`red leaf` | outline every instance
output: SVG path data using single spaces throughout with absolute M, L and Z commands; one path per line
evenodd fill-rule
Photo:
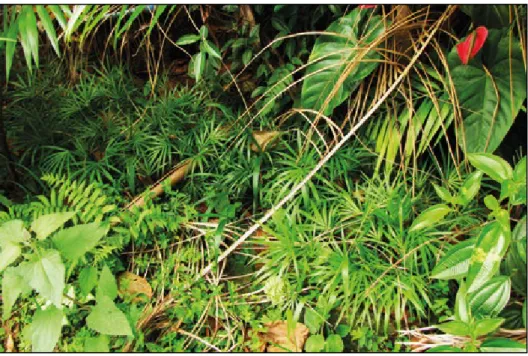
M 458 55 L 462 63 L 465 65 L 469 62 L 470 59 L 474 58 L 483 46 L 485 42 L 488 35 L 488 31 L 486 27 L 480 26 L 463 41 L 456 46 Z
M 359 8 L 362 9 L 369 9 L 374 8 L 378 5 L 372 4 L 368 4 L 364 5 L 359 5 Z

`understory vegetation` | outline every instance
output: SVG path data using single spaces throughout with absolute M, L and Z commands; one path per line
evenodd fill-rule
M 1 5 L 0 36 L 0 267 L 1 351 L 80 352 L 240 352 L 305 351 L 312 352 L 441 351 L 526 352 L 526 5 L 499 5 Z

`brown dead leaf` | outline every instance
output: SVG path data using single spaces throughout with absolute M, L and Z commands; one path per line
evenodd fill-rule
M 126 296 L 133 297 L 132 301 L 135 302 L 139 301 L 144 300 L 145 296 L 149 299 L 151 299 L 153 294 L 152 288 L 146 279 L 144 278 L 129 272 L 123 272 L 118 278 L 119 289 L 120 293 Z
M 266 149 L 275 139 L 280 133 L 279 131 L 253 131 L 253 136 L 254 140 L 258 143 L 258 147 L 255 143 L 250 144 L 250 149 L 256 152 L 266 151 Z
M 263 344 L 261 350 L 265 350 L 268 352 L 284 352 L 288 351 L 295 352 L 301 352 L 310 330 L 302 323 L 297 323 L 293 335 L 288 335 L 287 321 L 276 321 L 274 322 L 263 324 L 267 329 L 267 333 L 260 333 L 259 338 Z

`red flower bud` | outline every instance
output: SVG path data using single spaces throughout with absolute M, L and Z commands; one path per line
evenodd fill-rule
M 371 9 L 376 7 L 378 5 L 372 4 L 368 4 L 364 5 L 359 5 L 359 8 L 362 9 Z
M 469 60 L 475 57 L 480 50 L 483 46 L 485 42 L 488 35 L 488 31 L 486 27 L 480 25 L 474 32 L 467 36 L 467 37 L 463 42 L 459 43 L 456 47 L 458 55 L 461 61 L 464 65 L 468 64 Z

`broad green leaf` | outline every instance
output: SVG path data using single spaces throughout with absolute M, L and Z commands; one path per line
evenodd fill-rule
M 513 178 L 513 171 L 510 165 L 503 159 L 501 157 L 486 153 L 472 153 L 467 155 L 469 162 L 476 168 L 480 170 L 489 176 L 489 177 L 498 182 L 501 183 L 505 180 Z
M 513 182 L 516 187 L 516 191 L 510 196 L 510 203 L 514 205 L 522 205 L 522 204 L 526 205 L 527 191 L 526 185 L 527 183 L 527 178 L 526 174 L 527 174 L 526 156 L 524 156 L 516 165 L 513 172 Z
M 462 281 L 457 292 L 455 303 L 455 320 L 464 322 L 468 323 L 470 319 L 470 309 L 468 308 L 468 304 L 467 291 L 466 284 Z
M 49 40 L 57 55 L 60 56 L 60 52 L 58 44 L 58 40 L 55 28 L 49 15 L 43 5 L 36 5 L 36 9 L 40 20 L 47 34 Z
M 98 299 L 104 296 L 106 296 L 113 300 L 117 297 L 118 293 L 118 289 L 117 285 L 116 280 L 109 268 L 105 265 L 102 270 L 100 275 L 99 282 L 97 286 L 96 297 Z
M 472 293 L 480 288 L 493 277 L 500 267 L 500 263 L 510 243 L 511 237 L 504 230 L 498 222 L 492 222 L 483 228 L 478 238 L 473 251 L 467 276 L 468 293 Z
M 5 55 L 6 63 L 6 81 L 9 81 L 10 72 L 13 62 L 17 42 L 17 36 L 19 29 L 19 20 L 17 17 L 17 20 L 9 24 L 9 28 L 7 32 L 7 39 L 13 40 L 6 43 Z
M 196 34 L 188 34 L 180 37 L 175 43 L 180 46 L 182 46 L 194 43 L 200 40 L 201 39 L 200 35 Z
M 526 252 L 527 248 L 526 239 L 526 215 L 517 224 L 513 232 L 511 245 L 501 265 L 501 270 L 504 275 L 510 276 L 513 289 L 520 294 L 526 296 L 527 292 L 527 286 L 526 281 L 527 277 L 526 258 Z
M 446 254 L 437 264 L 431 273 L 431 278 L 442 279 L 458 279 L 465 276 L 469 268 L 469 264 L 473 251 L 475 243 L 475 239 L 470 239 L 456 244 L 449 249 Z
M 108 353 L 109 351 L 109 341 L 107 336 L 105 335 L 100 335 L 96 337 L 90 337 L 85 340 L 84 347 L 84 352 L 101 353 Z
M 71 261 L 74 261 L 83 256 L 87 252 L 93 249 L 98 243 L 108 232 L 108 226 L 98 223 L 92 223 L 88 224 L 78 225 L 59 231 L 52 239 L 54 244 L 60 252 L 62 256 Z
M 45 250 L 40 256 L 34 256 L 32 260 L 25 266 L 27 266 L 23 273 L 25 281 L 43 297 L 51 301 L 56 306 L 60 308 L 65 284 L 65 268 L 61 260 L 59 252 L 55 250 Z
M 88 295 L 97 285 L 98 272 L 96 268 L 92 266 L 88 266 L 83 269 L 79 275 L 79 284 L 81 291 L 84 296 Z
M 469 305 L 474 316 L 478 317 L 482 317 L 486 316 L 493 317 L 497 316 L 505 307 L 510 297 L 511 285 L 510 278 L 506 276 L 499 276 L 493 278 L 476 291 L 469 296 Z
M 433 226 L 442 220 L 451 210 L 447 205 L 443 204 L 439 204 L 432 206 L 421 213 L 413 222 L 409 230 L 409 232 L 417 231 L 422 229 L 429 228 Z
M 487 195 L 484 199 L 484 203 L 487 208 L 492 211 L 496 211 L 496 210 L 500 209 L 500 205 L 496 198 L 495 197 L 491 195 Z
M 526 345 L 510 339 L 504 338 L 489 338 L 484 340 L 479 349 L 483 352 L 494 353 L 517 352 L 521 352 L 526 353 Z
M 49 5 L 48 7 L 51 11 L 57 20 L 62 29 L 65 30 L 67 23 L 66 19 L 62 10 L 58 5 Z
M 439 346 L 433 347 L 427 350 L 426 352 L 433 352 L 431 353 L 440 352 L 463 352 L 463 350 L 457 347 L 455 347 L 447 345 L 443 345 Z
M 31 225 L 31 230 L 36 233 L 37 239 L 43 240 L 62 226 L 75 215 L 75 212 L 63 212 L 61 213 L 55 213 L 51 214 L 43 215 L 34 220 Z
M 477 337 L 491 333 L 500 327 L 504 321 L 504 319 L 502 318 L 485 318 L 487 319 L 482 319 L 477 321 L 475 325 L 475 331 L 474 329 L 475 334 Z
M 7 320 L 11 314 L 12 308 L 19 296 L 27 294 L 31 291 L 31 287 L 27 284 L 20 274 L 20 267 L 9 267 L 5 272 L 2 278 L 2 292 L 3 312 L 2 316 L 4 320 Z
M 312 335 L 306 340 L 305 347 L 306 352 L 320 352 L 324 349 L 325 343 L 324 337 L 322 335 L 318 334 L 316 335 Z
M 221 55 L 219 50 L 218 49 L 214 44 L 209 41 L 205 40 L 203 43 L 206 51 L 209 55 L 218 59 L 221 59 Z
M 478 192 L 480 188 L 481 180 L 483 173 L 480 171 L 475 171 L 467 177 L 460 189 L 458 199 L 461 205 L 464 206 L 471 202 Z
M 527 174 L 527 159 L 525 155 L 515 166 L 514 170 L 513 171 L 513 179 L 516 181 L 521 182 L 526 184 Z
M 119 310 L 112 300 L 108 296 L 104 295 L 97 299 L 97 303 L 89 315 L 86 320 L 88 327 L 104 335 L 132 335 L 132 331 L 125 315 L 121 310 Z
M 201 51 L 194 56 L 194 72 L 196 83 L 200 80 L 203 73 L 205 69 L 205 59 L 206 61 L 205 53 Z
M 308 308 L 307 308 L 305 312 L 304 318 L 304 322 L 312 334 L 314 334 L 318 332 L 321 326 L 324 321 L 322 317 L 318 314 L 318 312 L 312 309 Z
M 25 230 L 23 221 L 19 220 L 13 220 L 6 222 L 0 226 L 0 247 L 7 243 L 11 243 L 16 244 L 24 242 L 28 240 L 30 236 L 26 229 Z
M 49 306 L 46 310 L 38 309 L 33 318 L 31 325 L 31 336 L 32 352 L 52 352 L 59 339 L 62 327 L 63 311 L 53 306 Z
M 14 262 L 21 254 L 21 248 L 16 244 L 8 242 L 9 243 L 4 243 L 2 247 L 0 249 L 0 272 L 1 272 L 8 266 Z
M 327 337 L 325 344 L 325 352 L 343 352 L 344 348 L 344 345 L 341 336 L 340 336 L 336 334 L 332 334 Z
M 479 4 L 472 4 L 468 5 L 460 5 L 460 10 L 470 16 L 476 26 L 483 25 L 489 28 L 499 28 L 508 27 L 510 24 L 510 5 L 505 4 L 501 5 L 485 4 L 487 5 Z
M 513 37 L 513 32 L 506 28 L 501 30 L 490 29 L 485 43 L 480 53 L 466 65 L 461 64 L 455 45 L 448 57 L 451 69 L 450 76 L 453 80 L 463 118 L 463 123 L 460 127 L 458 133 L 460 145 L 468 152 L 494 152 L 498 147 L 506 135 L 517 115 L 526 97 L 526 74 L 521 47 L 518 39 Z
M 384 21 L 379 16 L 371 14 L 356 8 L 347 15 L 342 17 L 331 24 L 326 30 L 329 34 L 321 35 L 317 39 L 310 55 L 301 94 L 301 106 L 305 109 L 321 110 L 325 106 L 323 111 L 324 115 L 330 115 L 336 107 L 345 101 L 355 89 L 362 79 L 369 75 L 379 64 L 379 54 L 373 49 L 369 51 L 364 50 L 385 33 Z M 360 34 L 360 28 L 365 28 L 364 32 Z M 342 81 L 345 74 L 344 82 L 340 82 L 340 77 Z
M 437 325 L 437 328 L 446 333 L 449 334 L 457 336 L 465 336 L 470 334 L 470 330 L 468 325 L 464 322 L 460 321 L 450 321 L 439 325 Z

